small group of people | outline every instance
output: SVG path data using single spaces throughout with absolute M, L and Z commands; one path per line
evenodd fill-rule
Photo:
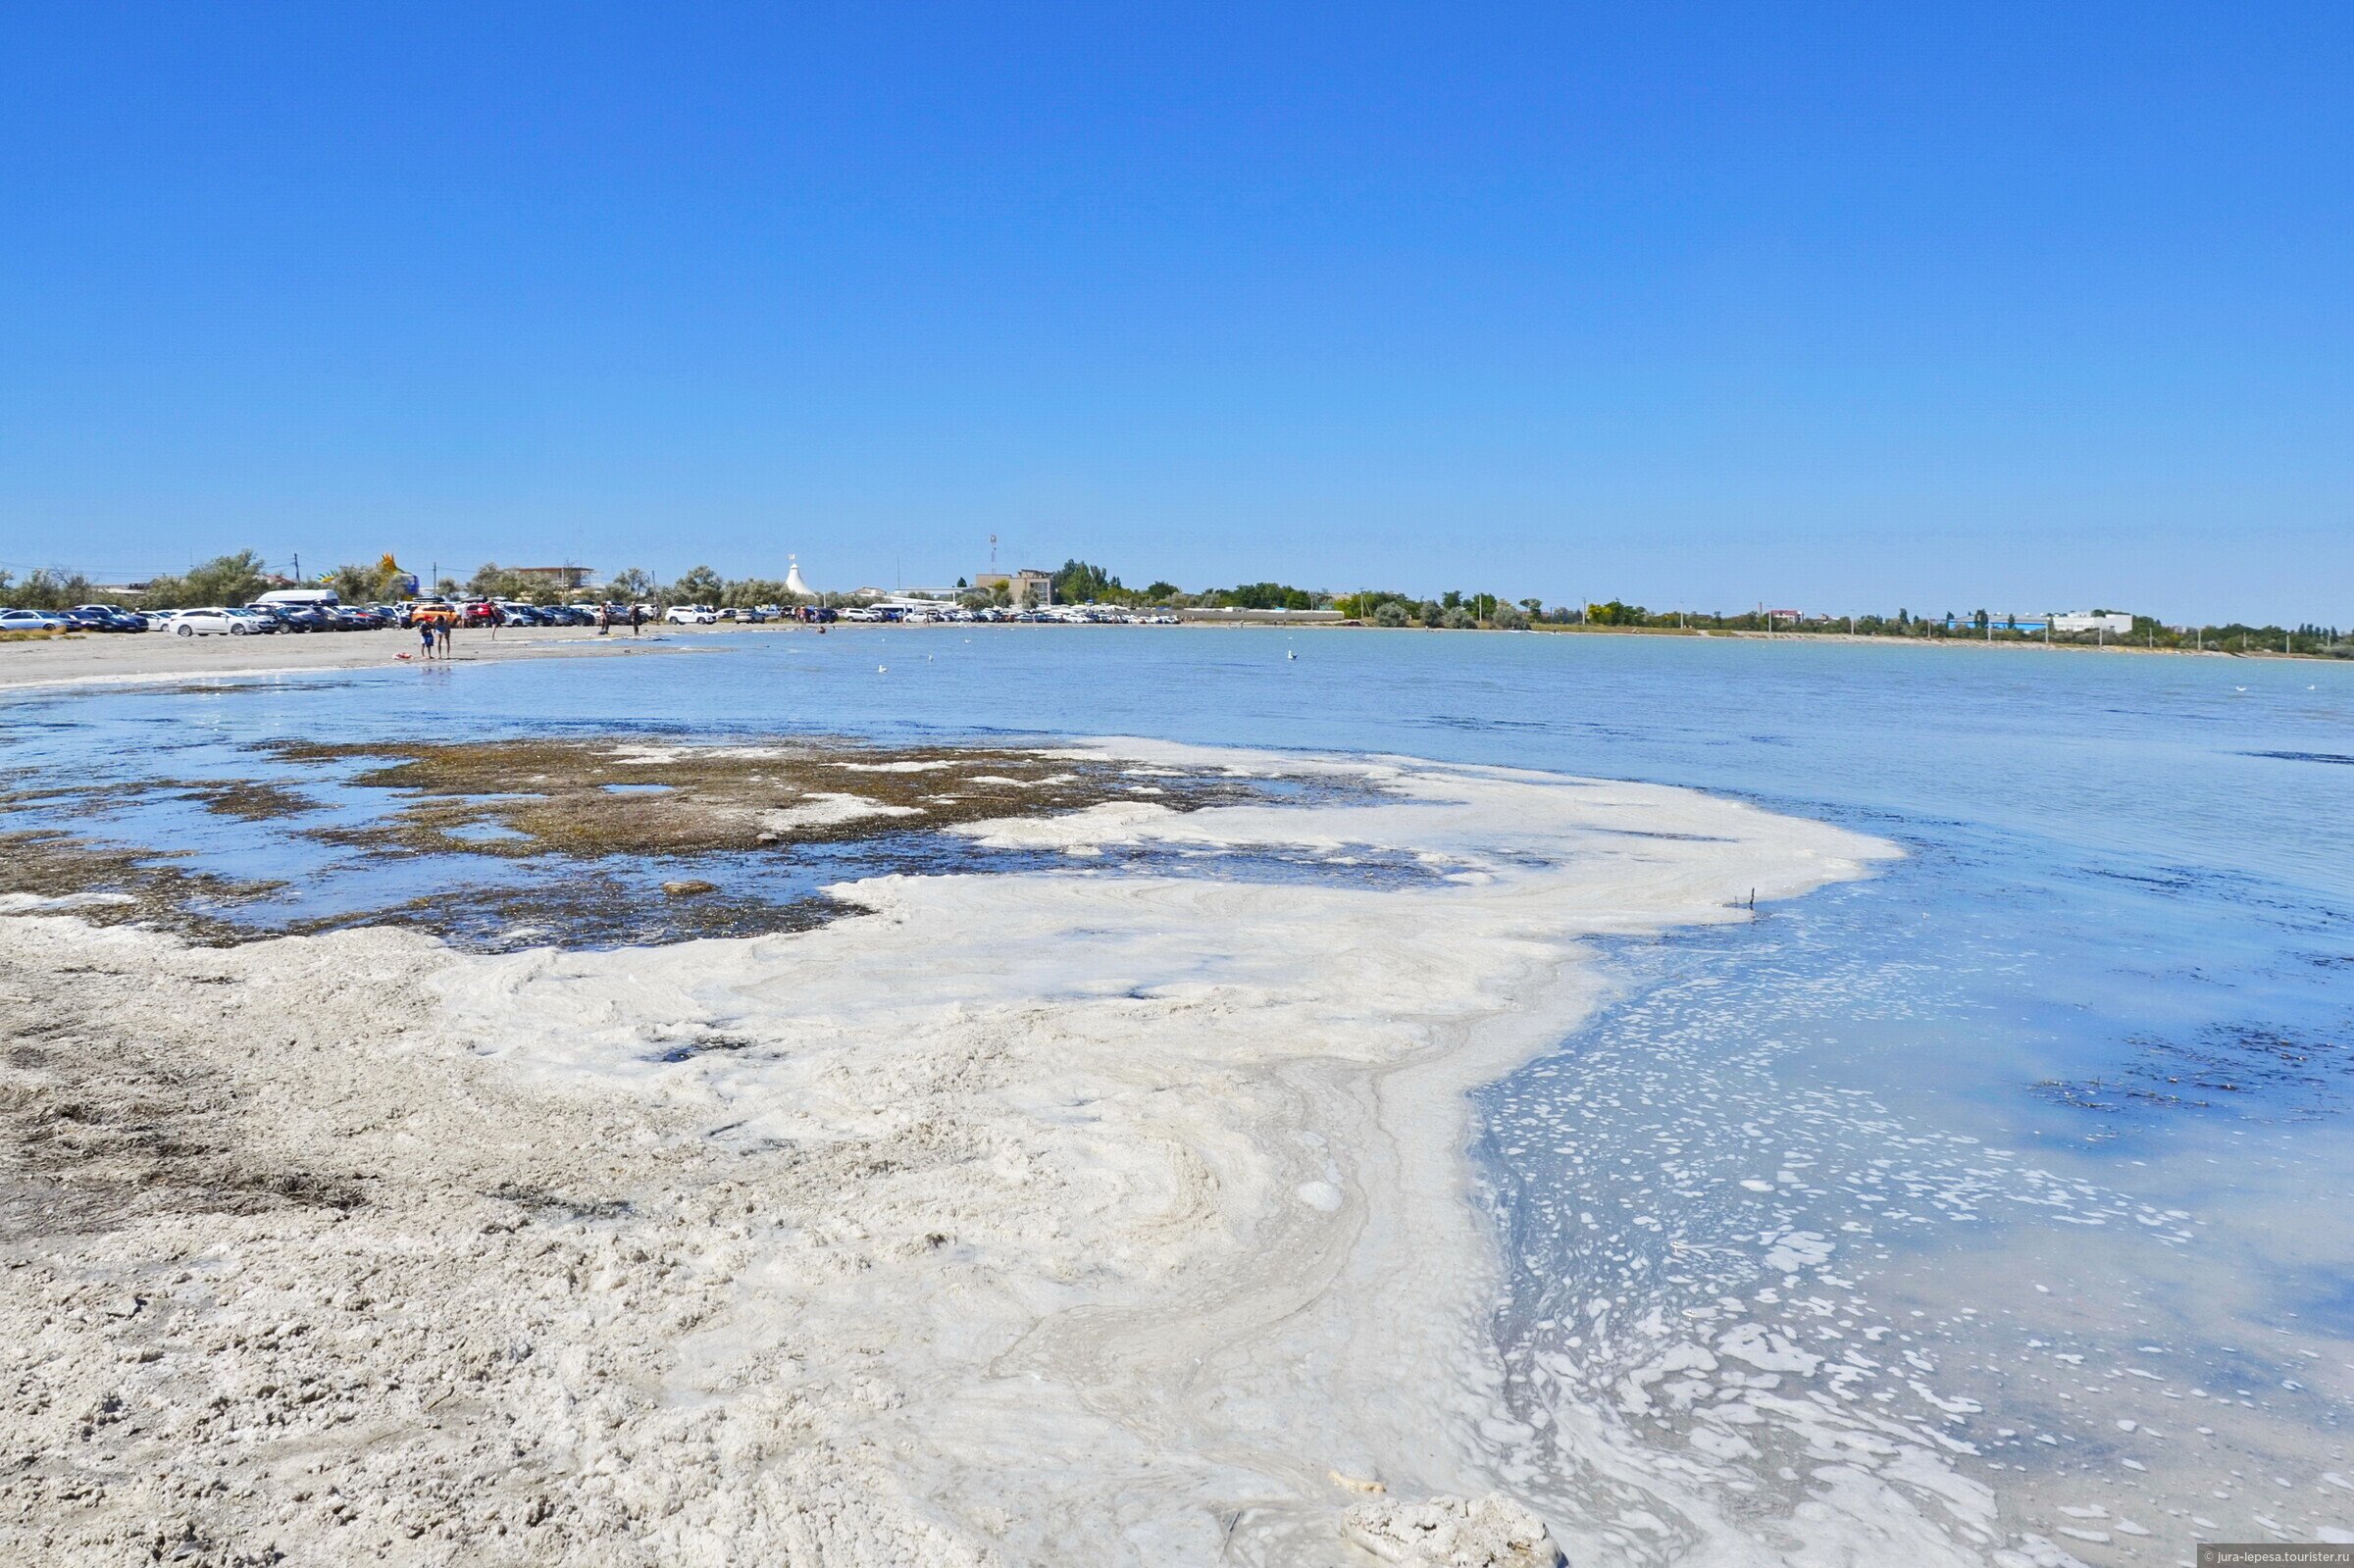
M 415 623 L 419 638 L 419 657 L 427 661 L 451 659 L 452 632 L 459 619 L 455 613 L 442 612 L 419 618 Z M 595 615 L 598 635 L 608 635 L 614 626 L 626 624 L 636 636 L 648 619 L 641 606 L 633 605 L 625 612 L 614 606 L 600 604 Z M 499 622 L 495 617 L 486 623 L 493 628 L 493 637 Z

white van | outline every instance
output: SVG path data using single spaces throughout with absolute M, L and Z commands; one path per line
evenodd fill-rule
M 333 609 L 339 605 L 339 596 L 335 590 L 325 588 L 294 588 L 265 592 L 251 602 L 254 607 L 274 607 L 285 609 L 322 608 Z

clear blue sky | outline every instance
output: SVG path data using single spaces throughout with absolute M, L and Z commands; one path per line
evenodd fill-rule
M 250 544 L 276 561 L 561 562 L 780 575 L 789 550 L 824 587 L 969 576 L 997 531 L 1007 565 L 1097 559 L 1134 583 L 1254 581 L 1637 599 L 1655 606 L 2029 610 L 2102 602 L 2186 617 L 2354 618 L 2354 4 L 1641 5 L 1121 6 L 72 5 L 11 7 L 0 77 L 0 563 L 134 572 Z

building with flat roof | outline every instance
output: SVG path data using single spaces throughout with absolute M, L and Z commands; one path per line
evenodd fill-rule
M 2133 617 L 2129 613 L 2087 611 L 2053 615 L 2051 619 L 2052 630 L 2063 634 L 2101 632 L 2117 634 L 2129 634 L 2133 630 Z
M 975 589 L 991 593 L 1002 584 L 1013 604 L 1034 607 L 1044 607 L 1053 603 L 1052 579 L 1050 574 L 1035 570 L 1020 570 L 1009 574 L 993 572 L 979 573 L 974 580 Z
M 526 582 L 570 591 L 578 590 L 591 585 L 595 580 L 593 570 L 583 566 L 565 565 L 561 566 L 518 567 L 502 569 L 510 576 Z

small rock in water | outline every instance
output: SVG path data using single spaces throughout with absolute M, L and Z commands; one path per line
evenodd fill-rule
M 1382 1561 L 1405 1568 L 1559 1568 L 1564 1560 L 1542 1519 L 1496 1492 L 1473 1500 L 1440 1495 L 1418 1503 L 1377 1497 L 1352 1506 L 1342 1518 L 1341 1537 Z
M 663 893 L 673 896 L 688 896 L 708 893 L 717 891 L 716 884 L 695 878 L 663 882 L 662 886 Z

